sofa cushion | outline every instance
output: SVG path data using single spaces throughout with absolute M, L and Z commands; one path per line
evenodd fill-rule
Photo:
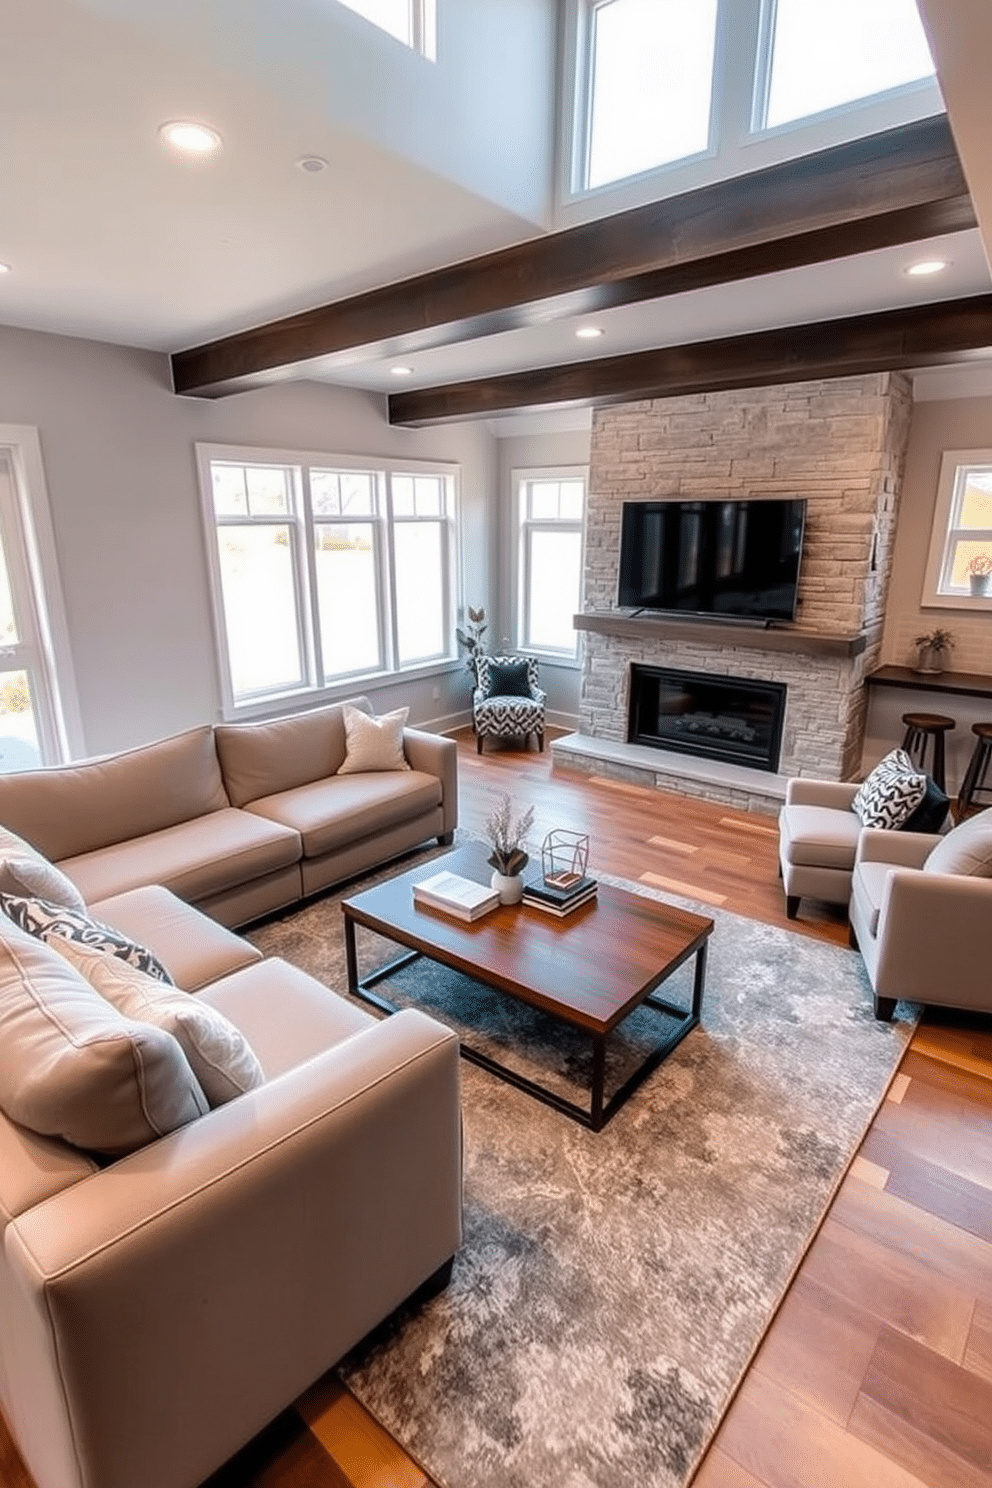
M 931 873 L 956 874 L 979 877 L 992 877 L 992 808 L 988 808 L 958 824 L 931 851 L 924 864 L 924 871 Z
M 878 919 L 888 877 L 896 865 L 868 860 L 860 862 L 852 880 L 852 894 L 859 909 L 859 923 L 868 927 L 872 936 L 877 935 Z
M 376 1017 L 334 992 L 313 977 L 280 958 L 270 956 L 255 965 L 228 976 L 206 989 L 197 999 L 219 1010 L 245 1034 L 258 1058 L 269 1081 L 353 1036 L 375 1026 Z M 279 1017 L 272 1016 L 273 1006 L 279 1008 Z
M 34 844 L 36 849 L 57 863 L 94 851 L 111 844 L 147 835 L 228 806 L 214 743 L 213 728 L 206 726 L 142 747 L 77 764 L 0 776 L 0 820 Z
M 346 740 L 346 757 L 339 769 L 339 774 L 346 774 L 385 771 L 405 771 L 410 769 L 403 750 L 403 730 L 410 710 L 406 707 L 372 718 L 360 710 L 345 703 L 343 711 Z
M 20 928 L 45 941 L 62 939 L 75 940 L 123 959 L 166 984 L 172 980 L 166 968 L 149 949 L 83 911 L 68 910 L 41 900 L 0 894 L 0 904 L 5 912 Z
M 192 993 L 223 976 L 259 960 L 262 954 L 245 939 L 226 928 L 209 915 L 189 905 L 161 885 L 147 885 L 92 903 L 92 912 L 107 923 L 149 947 L 170 971 L 173 982 Z
M 853 812 L 830 807 L 790 804 L 780 815 L 780 829 L 785 860 L 796 865 L 841 869 L 853 869 L 861 824 Z
M 105 998 L 123 1017 L 163 1029 L 177 1040 L 211 1107 L 216 1107 L 265 1082 L 262 1069 L 245 1036 L 222 1013 L 187 992 L 163 983 L 107 952 L 74 940 L 53 941 L 53 946 L 101 997 Z
M 923 801 L 926 794 L 926 774 L 918 770 L 909 755 L 900 748 L 889 752 L 869 774 L 856 793 L 851 807 L 863 826 L 891 829 L 899 828 Z
M 11 1120 L 41 1135 L 58 1137 L 84 1150 L 115 1157 L 137 1149 L 205 1113 L 209 1106 L 176 1039 L 160 1029 L 127 1019 L 101 997 L 55 950 L 6 921 L 0 929 L 0 1107 Z
M 231 803 L 237 806 L 334 775 L 344 762 L 346 754 L 343 702 L 301 713 L 261 722 L 217 725 L 215 729 L 216 746 L 224 781 Z M 373 710 L 367 697 L 347 699 L 348 704 L 368 714 Z
M 150 835 L 114 844 L 94 853 L 67 860 L 62 864 L 90 902 L 148 883 L 159 883 L 184 899 L 195 901 L 296 863 L 302 854 L 299 836 L 289 828 L 233 808 L 226 808 Z
M 77 888 L 65 874 L 16 833 L 0 826 L 0 892 L 42 898 L 52 903 L 79 910 L 85 910 L 84 901 Z
M 317 858 L 346 846 L 375 836 L 392 827 L 426 814 L 441 805 L 442 787 L 436 776 L 410 770 L 403 772 L 375 772 L 337 776 L 251 803 L 246 810 L 293 828 L 302 840 L 304 858 Z

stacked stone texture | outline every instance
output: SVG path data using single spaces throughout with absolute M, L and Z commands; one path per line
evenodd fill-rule
M 867 649 L 855 658 L 776 652 L 740 644 L 728 629 L 707 642 L 680 640 L 675 627 L 670 638 L 634 639 L 586 632 L 579 732 L 608 740 L 626 741 L 628 671 L 631 662 L 786 683 L 788 690 L 780 772 L 850 779 L 860 762 L 865 715 L 864 675 L 878 660 L 911 406 L 911 385 L 905 374 L 884 374 L 646 401 L 594 413 L 586 533 L 584 609 L 596 612 L 616 611 L 621 505 L 628 500 L 806 497 L 808 505 L 796 621 L 799 628 L 827 636 L 867 634 Z M 712 789 L 689 782 L 686 793 L 710 795 Z M 714 786 L 714 798 L 730 802 L 734 792 Z

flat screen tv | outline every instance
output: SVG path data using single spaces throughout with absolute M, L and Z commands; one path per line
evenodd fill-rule
M 750 500 L 665 501 L 625 502 L 622 512 L 618 603 L 620 607 L 770 621 L 794 620 L 806 508 L 805 499 L 754 499 Z

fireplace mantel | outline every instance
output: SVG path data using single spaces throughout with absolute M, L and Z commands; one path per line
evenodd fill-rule
M 864 632 L 849 634 L 826 634 L 792 626 L 777 628 L 693 617 L 684 619 L 674 615 L 645 614 L 636 616 L 619 612 L 600 611 L 577 614 L 573 617 L 574 628 L 580 630 L 637 640 L 670 637 L 677 640 L 710 642 L 724 646 L 815 655 L 855 657 L 865 650 L 868 638 Z

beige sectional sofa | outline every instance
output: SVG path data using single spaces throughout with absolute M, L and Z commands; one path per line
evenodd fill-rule
M 410 768 L 339 774 L 347 756 L 344 703 L 270 721 L 201 727 L 146 746 L 67 766 L 0 777 L 0 823 L 19 834 L 66 872 L 90 903 L 144 884 L 160 884 L 229 927 L 240 925 L 389 860 L 433 837 L 450 843 L 457 821 L 457 767 L 454 741 L 407 727 L 403 732 L 403 751 Z M 348 700 L 371 717 L 367 698 Z
M 143 1024 L 136 1029 L 101 999 L 58 950 L 0 914 L 0 1131 L 0 1407 L 38 1488 L 195 1488 L 410 1294 L 444 1283 L 461 1236 L 461 1155 L 458 1038 L 414 1009 L 380 1021 L 282 960 L 271 959 L 161 886 L 146 886 L 91 903 L 91 914 L 141 943 L 165 964 L 176 985 L 224 1015 L 253 1049 L 265 1080 L 210 1110 L 200 1110 L 121 1156 L 109 1155 L 124 1111 L 149 1121 L 148 1047 L 169 1037 Z M 172 803 L 148 802 L 146 818 L 169 843 L 169 817 L 197 802 L 210 804 L 194 821 L 241 811 L 222 803 L 213 773 L 192 785 L 177 778 Z M 96 817 L 84 828 L 51 827 L 53 841 L 99 848 Z M 211 759 L 203 733 L 175 748 L 183 758 Z M 71 1140 L 84 1118 L 87 1130 L 105 1128 L 96 1153 Z M 282 868 L 262 853 L 256 878 L 278 881 Z M 40 1131 L 6 1114 L 25 1110 L 26 1090 Z M 214 903 L 224 889 L 206 872 L 200 882 Z M 249 858 L 255 838 L 236 839 Z

